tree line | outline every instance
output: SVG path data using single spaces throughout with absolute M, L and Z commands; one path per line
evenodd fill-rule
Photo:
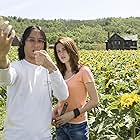
M 14 16 L 14 17 L 9 16 L 4 18 L 10 21 L 16 31 L 18 37 L 20 37 L 23 31 L 27 26 L 32 25 L 38 25 L 42 27 L 45 32 L 47 36 L 48 42 L 50 44 L 54 44 L 58 37 L 63 36 L 68 36 L 73 38 L 77 43 L 80 48 L 81 49 L 85 49 L 90 50 L 88 49 L 96 50 L 100 50 L 105 49 L 105 42 L 108 38 L 108 32 L 111 36 L 111 34 L 116 33 L 123 35 L 130 34 L 138 34 L 138 39 L 140 36 L 140 17 L 119 18 L 113 18 L 115 17 L 110 18 L 106 18 L 91 20 L 72 20 L 56 19 L 52 20 L 38 19 L 30 19 L 18 17 Z M 139 47 L 140 45 L 140 39 L 139 39 L 138 44 Z

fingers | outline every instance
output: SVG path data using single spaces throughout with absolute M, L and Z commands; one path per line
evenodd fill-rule
M 40 60 L 40 56 L 41 56 L 39 52 L 40 51 L 34 51 L 35 58 L 36 60 Z
M 0 32 L 3 36 L 3 34 L 8 26 L 9 22 L 10 21 L 3 21 L 5 22 L 1 22 L 0 28 Z
M 65 122 L 61 117 L 62 116 L 60 116 L 56 118 L 55 122 L 57 126 L 60 126 L 66 123 Z
M 35 51 L 34 54 L 38 54 L 38 57 L 40 55 L 44 55 L 45 56 L 49 54 L 44 50 L 39 50 L 41 51 Z
M 44 50 L 39 50 L 41 51 L 36 51 L 34 52 L 35 56 L 35 59 L 37 63 L 35 64 L 40 65 L 41 65 L 46 68 L 48 69 L 49 73 L 50 73 L 57 69 L 56 66 L 51 58 L 48 53 Z
M 51 123 L 53 126 L 57 126 L 55 119 L 54 121 L 53 119 Z
M 9 34 L 11 34 L 12 29 L 12 25 L 7 25 L 7 28 L 5 25 L 5 28 L 3 30 L 3 37 L 6 38 L 7 38 Z
M 0 17 L 0 27 L 4 22 L 3 17 Z
M 36 60 L 44 60 L 44 56 L 46 56 L 45 52 L 41 52 L 41 50 L 39 51 L 34 51 L 34 53 Z
M 9 37 L 9 43 L 12 44 L 12 42 L 15 36 L 15 30 L 12 29 L 11 33 Z
M 39 65 L 43 65 L 44 61 L 44 56 L 41 55 L 40 51 L 36 51 L 34 52 L 36 64 Z
M 40 53 L 45 55 L 48 54 L 46 50 L 40 50 Z
M 41 52 L 41 49 L 40 51 L 34 51 L 35 56 L 38 57 L 43 55 L 41 54 L 45 55 L 43 54 L 45 53 Z
M 15 36 L 15 30 L 12 29 L 12 25 L 9 25 L 9 21 L 2 21 L 0 17 L 0 34 L 5 40 L 8 39 L 10 44 L 11 44 Z
M 3 32 L 2 28 L 3 30 L 3 26 L 4 22 L 2 18 L 0 16 L 0 34 L 1 36 Z
M 4 21 L 0 28 L 3 30 L 5 30 L 9 24 L 9 21 Z
M 60 127 L 66 123 L 66 122 L 61 120 L 59 121 L 55 121 L 55 125 L 56 127 Z
M 39 51 L 34 51 L 34 55 L 37 57 L 38 56 L 40 56 Z

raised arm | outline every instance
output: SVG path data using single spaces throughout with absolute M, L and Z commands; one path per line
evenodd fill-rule
M 0 85 L 9 85 L 11 82 L 11 73 L 15 73 L 16 72 L 12 69 L 9 69 L 9 64 L 8 53 L 10 49 L 12 41 L 15 35 L 15 31 L 13 30 L 11 24 L 10 26 L 8 21 L 3 21 L 3 20 L 0 16 Z
M 3 20 L 0 16 L 0 69 L 3 69 L 8 68 L 9 65 L 9 61 L 7 55 L 10 49 L 10 47 L 15 35 L 15 31 L 13 30 L 11 24 L 10 26 L 8 21 L 3 21 Z
M 48 53 L 44 50 L 39 50 L 41 51 L 37 51 L 33 52 L 35 53 L 36 64 L 39 65 L 41 65 L 47 69 L 48 69 L 50 75 L 53 92 L 53 95 L 59 100 L 65 100 L 68 96 L 69 95 L 68 92 L 68 88 L 65 82 L 65 81 L 62 76 L 60 72 L 55 64 L 52 60 Z

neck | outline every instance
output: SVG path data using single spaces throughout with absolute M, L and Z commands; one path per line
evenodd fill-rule
M 66 63 L 65 66 L 66 66 L 66 70 L 67 72 L 71 72 L 71 68 L 70 63 Z
M 25 57 L 25 60 L 32 64 L 35 64 L 36 65 L 35 59 L 26 59 Z

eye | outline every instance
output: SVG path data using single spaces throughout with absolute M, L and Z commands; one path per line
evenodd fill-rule
M 64 48 L 61 50 L 66 51 L 66 49 Z
M 45 40 L 40 39 L 39 38 L 38 43 L 42 43 L 43 45 L 44 41 Z
M 58 50 L 55 52 L 59 53 L 62 51 Z
M 33 43 L 36 41 L 33 39 L 29 39 L 30 42 Z
M 35 39 L 31 38 L 27 39 L 27 41 L 31 42 L 29 43 L 34 43 L 35 41 Z

